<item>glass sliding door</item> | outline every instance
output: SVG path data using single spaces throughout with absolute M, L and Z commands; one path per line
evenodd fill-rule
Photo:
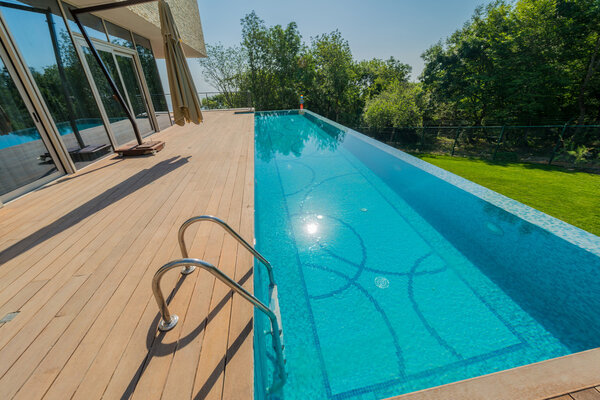
M 76 167 L 80 168 L 111 152 L 111 144 L 96 103 L 57 3 L 52 1 L 44 2 L 44 8 L 38 8 L 14 0 L 1 3 L 0 10 L 16 46 L 29 69 L 52 117 L 63 142 Z
M 145 101 L 141 89 L 139 77 L 137 73 L 132 55 L 125 48 L 117 48 L 108 44 L 98 42 L 94 42 L 95 47 L 130 109 L 135 117 L 138 128 L 143 137 L 153 133 L 153 131 Z M 85 55 L 86 63 L 110 120 L 112 131 L 119 146 L 135 140 L 135 135 L 126 114 L 114 97 L 108 82 L 83 38 L 78 38 L 77 42 Z
M 36 114 L 28 100 L 24 89 L 20 84 L 18 79 L 12 79 L 15 74 L 14 69 L 11 68 L 3 49 L 0 44 L 0 202 L 6 202 L 35 187 L 43 184 L 62 175 L 58 170 L 53 157 L 53 152 L 48 151 L 50 144 L 42 135 L 43 129 Z
M 125 112 L 115 98 L 111 88 L 101 69 L 92 55 L 91 51 L 87 45 L 82 45 L 82 51 L 85 58 L 86 64 L 110 122 L 111 128 L 117 145 L 120 146 L 135 140 L 135 134 Z M 105 52 L 99 50 L 99 54 L 112 76 L 116 73 L 116 67 L 111 53 Z M 122 94 L 123 89 L 120 81 L 116 80 L 115 81 Z
M 143 136 L 147 135 L 153 132 L 144 98 L 142 92 L 138 75 L 136 71 L 133 56 L 116 53 L 117 64 L 119 68 L 123 82 L 126 88 L 126 93 L 132 110 L 139 128 Z

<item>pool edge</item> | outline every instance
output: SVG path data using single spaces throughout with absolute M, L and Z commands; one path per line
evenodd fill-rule
M 589 350 L 543 361 L 493 373 L 397 396 L 390 397 L 385 400 L 424 400 L 457 399 L 482 400 L 547 399 L 594 386 L 600 385 L 600 348 Z

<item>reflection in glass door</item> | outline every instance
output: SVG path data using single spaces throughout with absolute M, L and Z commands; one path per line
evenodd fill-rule
M 31 105 L 23 100 L 26 96 L 23 88 L 13 80 L 13 71 L 9 71 L 4 61 L 5 56 L 0 53 L 0 201 L 5 202 L 23 193 L 33 187 L 47 182 L 61 175 L 55 164 L 47 143 L 42 138 L 40 132 L 42 128 L 35 113 Z
M 95 42 L 94 44 L 103 62 L 109 71 L 119 90 L 123 95 L 129 107 L 132 111 L 141 134 L 145 136 L 153 132 L 145 102 L 141 90 L 139 78 L 136 71 L 133 59 L 130 55 L 102 43 Z M 92 76 L 97 89 L 110 120 L 114 136 L 118 144 L 122 145 L 136 139 L 130 123 L 124 111 L 114 97 L 108 82 L 86 44 L 80 38 L 79 43 L 84 53 L 87 66 Z
M 23 61 L 25 62 L 55 123 L 57 130 L 72 160 L 78 169 L 111 152 L 110 141 L 94 98 L 57 3 L 48 1 L 44 8 L 33 7 L 15 0 L 0 3 L 0 11 Z
M 129 101 L 130 107 L 134 114 L 137 123 L 142 135 L 153 133 L 149 118 L 146 106 L 142 92 L 139 79 L 134 63 L 133 57 L 129 55 L 119 54 L 115 54 L 122 79 L 126 89 L 126 94 Z

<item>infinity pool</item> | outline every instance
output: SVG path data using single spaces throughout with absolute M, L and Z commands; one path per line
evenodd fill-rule
M 283 112 L 255 114 L 255 227 L 257 247 L 273 265 L 278 285 L 289 380 L 275 399 L 380 399 L 561 356 L 600 346 L 600 239 L 592 235 L 455 176 L 348 129 L 332 124 L 312 113 Z M 266 321 L 256 313 L 255 394 L 260 399 L 271 378 L 272 364 L 265 342 Z M 264 270 L 256 266 L 255 292 L 264 297 L 267 282 Z

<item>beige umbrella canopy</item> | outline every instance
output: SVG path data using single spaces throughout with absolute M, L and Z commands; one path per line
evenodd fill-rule
M 187 122 L 191 122 L 198 124 L 203 120 L 200 103 L 183 50 L 181 43 L 181 39 L 169 6 L 164 0 L 159 0 L 159 12 L 164 45 L 165 57 L 175 123 L 182 126 Z

